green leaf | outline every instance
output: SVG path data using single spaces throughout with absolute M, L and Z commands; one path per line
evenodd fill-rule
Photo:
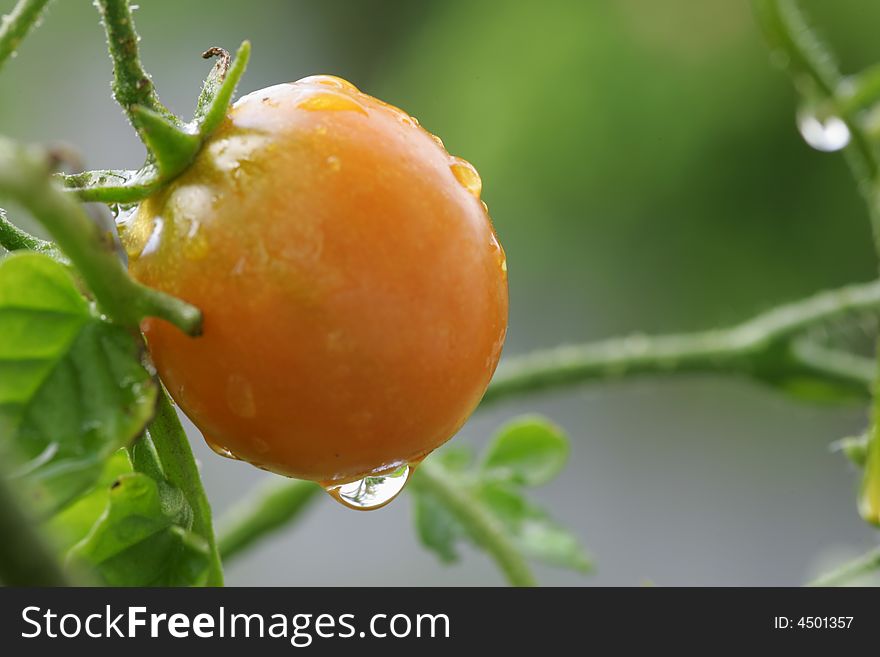
M 524 554 L 534 559 L 556 566 L 568 568 L 585 573 L 592 571 L 592 560 L 573 534 L 550 519 L 545 511 L 532 504 L 509 486 L 497 482 L 484 484 L 479 490 L 479 498 L 504 525 Z
M 563 468 L 567 459 L 569 450 L 568 442 L 562 430 L 547 420 L 538 416 L 526 416 L 514 420 L 502 428 L 490 446 L 483 462 L 483 477 L 508 481 L 527 486 L 536 486 L 544 484 L 553 479 Z
M 459 557 L 454 544 L 465 534 L 459 523 L 436 496 L 428 494 L 418 494 L 415 498 L 414 510 L 415 514 L 415 523 L 418 536 L 423 545 L 434 552 L 443 563 L 451 563 L 457 561 Z
M 132 466 L 127 451 L 120 448 L 105 464 L 100 477 L 92 489 L 79 497 L 74 502 L 52 517 L 46 524 L 46 529 L 54 539 L 54 543 L 63 553 L 86 536 L 104 512 L 108 504 L 110 487 L 119 477 L 132 471 Z
M 69 550 L 69 559 L 73 565 L 89 566 L 100 577 L 104 584 L 112 586 L 190 586 L 203 584 L 207 576 L 209 560 L 207 543 L 179 523 L 186 522 L 186 503 L 179 490 L 155 481 L 142 473 L 132 473 L 120 476 L 110 488 L 108 505 L 104 513 L 86 537 Z
M 38 512 L 47 513 L 57 510 L 95 483 L 107 458 L 141 432 L 152 414 L 156 396 L 155 383 L 140 363 L 140 341 L 125 330 L 102 320 L 79 292 L 67 269 L 43 254 L 17 253 L 0 260 L 0 393 L 0 447 L 5 447 L 22 464 L 12 475 L 26 479 L 26 492 Z

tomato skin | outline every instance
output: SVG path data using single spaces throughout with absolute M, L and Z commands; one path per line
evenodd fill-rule
M 217 451 L 280 474 L 329 484 L 348 481 L 417 461 L 451 437 L 474 411 L 497 365 L 506 333 L 508 305 L 506 260 L 479 194 L 479 178 L 470 165 L 447 154 L 441 143 L 401 111 L 360 92 L 337 77 L 317 76 L 251 93 L 234 104 L 226 121 L 182 176 L 142 204 L 122 232 L 133 276 L 147 285 L 172 293 L 198 306 L 204 313 L 204 335 L 192 339 L 160 319 L 146 319 L 142 325 L 153 361 L 170 394 Z

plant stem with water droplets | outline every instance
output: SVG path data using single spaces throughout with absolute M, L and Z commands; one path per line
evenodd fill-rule
M 135 30 L 130 4 L 128 0 L 97 0 L 95 4 L 100 13 L 106 34 L 108 47 L 113 64 L 114 77 L 112 87 L 115 100 L 123 109 L 134 127 L 140 131 L 140 122 L 133 107 L 140 106 L 172 119 L 171 114 L 160 101 L 151 78 L 144 69 L 139 57 L 138 44 L 139 38 Z
M 778 55 L 778 59 L 791 76 L 799 92 L 815 96 L 809 99 L 827 103 L 841 110 L 841 119 L 845 122 L 851 137 L 851 143 L 846 149 L 847 158 L 861 192 L 868 202 L 877 249 L 880 253 L 880 215 L 875 197 L 877 178 L 880 167 L 876 146 L 866 134 L 854 110 L 849 110 L 846 101 L 846 83 L 830 51 L 811 29 L 795 0 L 752 0 L 756 15 L 770 45 Z
M 568 387 L 589 382 L 607 381 L 646 375 L 666 375 L 682 373 L 730 373 L 763 379 L 786 375 L 808 375 L 833 381 L 862 391 L 867 396 L 872 376 L 866 369 L 866 359 L 830 350 L 823 350 L 822 358 L 817 357 L 816 350 L 803 348 L 796 339 L 805 330 L 853 312 L 880 309 L 880 280 L 823 292 L 776 308 L 730 328 L 685 334 L 662 336 L 635 336 L 583 344 L 558 347 L 510 358 L 503 362 L 484 396 L 481 406 L 533 392 Z
M 832 106 L 846 110 L 848 96 L 845 83 L 829 50 L 810 28 L 795 0 L 754 0 L 756 14 L 772 47 L 781 53 L 799 91 L 806 94 L 804 80 L 811 87 L 810 91 Z M 850 165 L 861 192 L 866 201 L 873 230 L 876 254 L 880 257 L 880 162 L 876 144 L 865 131 L 856 112 L 861 107 L 853 107 L 851 111 L 842 111 L 841 116 L 850 131 L 852 143 L 846 150 Z M 859 500 L 860 513 L 865 520 L 873 524 L 880 524 L 880 366 L 874 373 L 872 423 L 865 473 Z M 865 79 L 872 94 L 876 85 L 873 74 Z

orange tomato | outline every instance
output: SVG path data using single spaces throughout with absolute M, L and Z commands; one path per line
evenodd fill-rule
M 480 196 L 480 177 L 469 163 L 449 155 L 441 143 L 404 112 L 367 95 L 337 77 L 317 76 L 251 93 L 234 104 L 224 125 L 212 136 L 187 172 L 143 204 L 122 229 L 132 275 L 142 282 L 185 299 L 204 311 L 204 335 L 191 339 L 163 320 L 147 319 L 142 325 L 155 366 L 172 396 L 216 451 L 271 471 L 332 486 L 415 463 L 451 437 L 474 411 L 497 365 L 506 333 L 508 305 L 506 260 Z

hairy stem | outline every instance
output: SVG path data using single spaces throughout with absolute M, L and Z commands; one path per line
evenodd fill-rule
M 5 477 L 0 472 L 0 534 L 3 538 L 0 542 L 0 579 L 6 586 L 68 586 L 72 584 L 43 538 L 35 521 L 28 516 Z
M 795 0 L 753 0 L 756 14 L 769 44 L 780 55 L 779 59 L 792 77 L 798 91 L 807 96 L 809 101 L 825 102 L 838 109 L 851 135 L 850 145 L 846 149 L 848 160 L 861 191 L 869 201 L 875 242 L 880 253 L 880 213 L 871 197 L 875 196 L 875 186 L 880 164 L 875 146 L 866 134 L 856 115 L 857 108 L 846 102 L 848 88 L 830 51 L 811 29 Z
M 496 562 L 510 584 L 514 586 L 530 587 L 538 585 L 524 557 L 517 549 L 498 520 L 485 510 L 481 503 L 472 496 L 465 487 L 455 485 L 427 459 L 421 463 L 413 476 L 411 485 L 420 490 L 441 500 L 446 508 L 454 515 L 476 543 L 482 547 Z
M 845 585 L 860 577 L 880 570 L 880 548 L 877 548 L 862 556 L 837 568 L 832 571 L 817 578 L 808 584 L 808 586 L 815 587 L 832 587 Z
M 55 176 L 69 193 L 75 194 L 79 200 L 86 202 L 100 202 L 108 204 L 126 204 L 142 201 L 157 191 L 163 182 L 155 165 L 147 163 L 141 170 L 109 170 L 87 171 L 75 174 L 59 174 Z
M 134 127 L 140 131 L 140 125 L 134 107 L 141 106 L 170 118 L 171 114 L 160 102 L 151 78 L 144 69 L 139 58 L 138 44 L 139 38 L 136 33 L 129 0 L 96 0 L 96 5 L 101 15 L 107 38 L 108 48 L 113 64 L 114 77 L 112 87 L 115 100 L 123 109 Z
M 157 403 L 156 415 L 148 427 L 147 432 L 155 447 L 164 475 L 168 482 L 182 491 L 193 511 L 193 531 L 208 542 L 210 553 L 210 567 L 208 586 L 223 586 L 222 564 L 213 528 L 211 507 L 203 487 L 197 465 L 188 440 L 177 414 L 164 390 L 160 390 Z
M 871 379 L 862 361 L 846 354 L 826 351 L 820 359 L 816 349 L 790 348 L 785 359 L 779 359 L 777 350 L 809 327 L 836 319 L 848 313 L 880 308 L 880 280 L 820 293 L 802 300 L 778 307 L 741 324 L 725 329 L 666 336 L 635 336 L 578 345 L 558 347 L 508 359 L 502 364 L 483 398 L 482 405 L 519 395 L 594 381 L 619 379 L 648 374 L 699 373 L 720 372 L 772 378 L 776 376 L 801 374 L 821 377 L 867 391 Z
M 231 509 L 219 522 L 218 541 L 221 556 L 226 560 L 237 555 L 262 538 L 278 530 L 301 515 L 322 492 L 321 487 L 311 482 L 293 480 L 280 482 L 272 479 L 243 501 Z
M 49 0 L 19 0 L 11 13 L 3 17 L 0 27 L 0 68 L 4 63 L 15 52 L 26 35 L 38 22 Z
M 24 147 L 10 141 L 0 139 L 0 193 L 14 199 L 30 211 L 37 220 L 41 222 L 76 268 L 107 315 L 126 327 L 136 330 L 144 316 L 154 316 L 167 320 L 191 335 L 197 335 L 201 330 L 201 314 L 199 310 L 180 300 L 138 283 L 131 279 L 114 251 L 111 241 L 85 212 L 76 200 L 56 187 L 51 180 L 47 158 L 41 150 Z
M 838 70 L 830 51 L 810 28 L 795 0 L 755 0 L 756 13 L 772 46 L 781 52 L 797 87 L 801 93 L 813 93 L 822 100 L 838 109 L 850 132 L 851 142 L 847 150 L 848 160 L 861 192 L 866 201 L 871 220 L 876 252 L 880 257 L 880 162 L 876 145 L 865 131 L 856 114 L 863 103 L 878 92 L 877 71 L 872 71 L 862 81 L 861 97 L 856 93 L 856 102 L 852 102 L 853 94 Z M 880 524 L 880 366 L 874 374 L 872 420 L 866 467 L 859 503 L 860 511 L 865 520 L 874 524 Z

